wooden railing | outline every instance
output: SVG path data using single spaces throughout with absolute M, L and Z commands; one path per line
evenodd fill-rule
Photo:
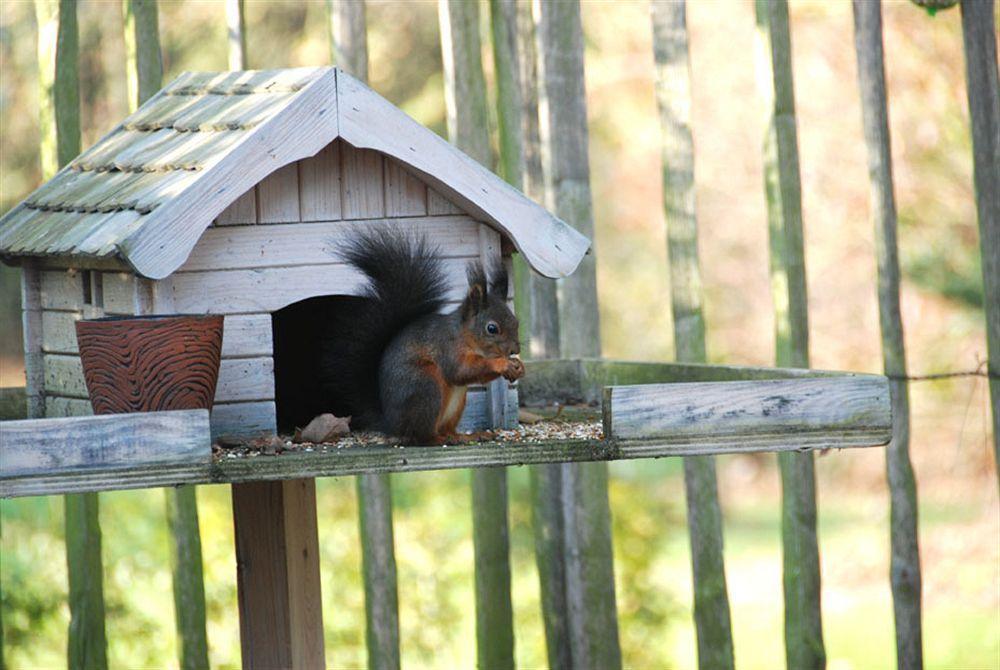
M 584 402 L 603 397 L 602 410 L 589 413 L 602 421 L 603 433 L 591 437 L 520 441 L 511 439 L 464 445 L 408 448 L 390 444 L 292 451 L 270 458 L 250 457 L 252 445 L 212 456 L 205 410 L 4 422 L 3 454 L 19 454 L 0 465 L 0 497 L 11 497 L 219 483 L 232 485 L 243 665 L 248 668 L 321 668 L 324 658 L 314 478 L 318 477 L 430 470 L 582 462 L 759 451 L 806 452 L 814 449 L 882 446 L 892 434 L 888 382 L 884 377 L 801 370 L 613 362 L 600 360 L 529 361 L 521 391 L 526 403 Z M 369 658 L 399 659 L 398 648 L 386 650 L 384 637 L 369 635 Z M 568 603 L 580 598 L 576 590 L 595 587 L 586 580 L 566 583 Z M 379 574 L 365 570 L 365 589 L 376 588 Z M 486 553 L 476 555 L 476 569 L 483 569 L 490 558 Z M 579 659 L 581 641 L 571 641 L 569 653 Z M 102 450 L 80 449 L 87 444 L 102 444 Z

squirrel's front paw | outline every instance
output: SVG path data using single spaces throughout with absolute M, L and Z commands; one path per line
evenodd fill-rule
M 512 382 L 524 376 L 525 370 L 523 362 L 519 358 L 511 357 L 507 359 L 507 365 L 502 375 L 506 379 Z

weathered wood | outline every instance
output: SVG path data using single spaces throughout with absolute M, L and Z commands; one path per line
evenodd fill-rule
M 419 124 L 349 75 L 341 73 L 337 77 L 339 125 L 340 136 L 353 146 L 374 149 L 403 162 L 433 190 L 475 218 L 487 223 L 509 237 L 531 266 L 545 276 L 560 277 L 572 272 L 590 244 L 587 239 L 534 203 L 474 160 Z M 429 212 L 438 212 L 430 206 L 434 199 L 429 195 Z
M 31 417 L 40 417 L 45 415 L 44 370 L 43 353 L 46 341 L 45 314 L 42 310 L 40 274 L 34 261 L 27 260 L 22 264 L 21 285 L 22 322 L 26 386 L 27 415 Z
M 425 216 L 427 211 L 427 188 L 425 184 L 407 171 L 398 161 L 388 158 L 384 161 L 385 167 L 385 217 L 418 216 Z
M 756 60 L 762 68 L 759 78 L 769 114 L 764 150 L 765 188 L 768 206 L 771 281 L 776 327 L 776 359 L 779 366 L 809 367 L 806 279 L 802 227 L 801 190 L 791 60 L 792 56 L 787 0 L 756 0 L 756 19 L 760 46 L 765 52 Z M 783 583 L 785 603 L 785 634 L 786 662 L 790 668 L 822 668 L 826 662 L 821 620 L 819 551 L 817 539 L 814 461 L 812 454 L 779 454 L 782 488 Z
M 900 306 L 900 276 L 897 242 L 897 221 L 894 191 L 883 50 L 881 1 L 853 1 L 855 45 L 871 193 L 871 214 L 875 231 L 880 321 L 884 371 L 889 378 L 893 417 L 893 437 L 886 451 L 887 467 L 890 491 L 891 583 L 895 615 L 897 667 L 918 668 L 923 667 L 921 612 L 921 573 L 919 561 L 916 485 L 909 455 L 910 413 L 902 320 Z
M 44 385 L 45 393 L 55 395 L 85 399 L 89 398 L 83 373 L 81 360 L 79 356 L 47 354 L 44 357 Z
M 555 403 L 597 403 L 602 399 L 604 386 L 681 382 L 789 379 L 808 377 L 855 376 L 851 373 L 805 369 L 677 363 L 634 362 L 600 359 L 525 360 L 527 374 L 519 382 L 519 395 L 525 405 L 547 405 Z
M 140 105 L 160 90 L 162 77 L 162 65 L 158 25 L 157 0 L 124 0 L 123 4 L 124 24 L 124 38 L 127 65 L 126 72 L 129 110 L 133 111 Z
M 365 593 L 366 617 L 366 644 L 368 652 L 368 667 L 373 670 L 390 670 L 400 667 L 397 579 L 393 532 L 391 485 L 389 474 L 362 474 L 356 478 L 359 501 L 359 525 L 362 553 L 362 569 Z
M 208 229 L 179 272 L 211 270 L 247 269 L 333 263 L 340 260 L 337 253 L 343 243 L 357 235 L 359 224 L 345 221 L 317 221 L 310 223 L 291 223 L 280 226 L 258 226 L 220 227 Z M 469 216 L 445 216 L 390 219 L 373 219 L 366 221 L 366 225 L 399 228 L 425 235 L 437 246 L 442 257 L 475 258 L 478 254 L 479 229 L 485 227 Z
M 294 302 L 320 295 L 357 295 L 365 285 L 363 275 L 352 267 L 344 264 L 328 264 L 271 268 L 185 273 L 177 273 L 170 278 L 174 309 L 179 313 L 252 313 L 273 312 Z M 465 269 L 466 259 L 445 259 L 443 265 L 449 285 L 447 297 L 451 300 L 460 300 L 466 289 Z
M 225 315 L 222 351 L 223 358 L 262 356 L 269 356 L 273 354 L 271 314 L 247 314 L 245 315 Z
M 6 478 L 73 468 L 106 468 L 134 464 L 201 460 L 207 462 L 211 456 L 207 410 L 202 410 L 173 411 L 27 420 L 2 422 L 3 443 L 0 447 L 0 477 Z
M 208 667 L 208 648 L 206 630 L 205 597 L 201 546 L 197 507 L 196 490 L 194 486 L 182 486 L 165 492 L 165 504 L 167 521 L 170 532 L 170 560 L 171 564 L 176 627 L 178 638 L 180 668 L 184 670 L 197 670 Z M 207 437 L 208 428 L 206 412 L 204 429 Z
M 87 670 L 107 667 L 105 621 L 101 551 L 101 532 L 99 520 L 99 499 L 95 492 L 65 496 L 64 516 L 69 590 L 68 597 L 71 614 L 68 637 L 67 667 L 73 670 Z
M 792 436 L 718 436 L 708 432 L 643 440 L 573 440 L 530 442 L 513 442 L 427 447 L 360 447 L 256 457 L 225 458 L 210 464 L 187 463 L 142 465 L 126 469 L 61 471 L 39 476 L 0 479 L 0 494 L 3 498 L 76 492 L 118 490 L 192 484 L 225 483 L 355 475 L 364 473 L 405 472 L 553 463 L 570 463 L 732 453 L 748 453 L 781 450 L 808 451 L 831 448 L 859 448 L 883 446 L 890 440 L 891 427 L 887 424 L 848 434 L 805 433 Z
M 244 70 L 248 68 L 248 64 L 244 6 L 244 0 L 226 0 L 226 6 L 228 57 L 228 66 L 230 70 Z
M 501 468 L 475 470 L 471 475 L 472 508 L 475 569 L 477 664 L 480 668 L 514 668 L 514 639 L 510 581 L 507 487 L 506 472 Z M 485 83 L 481 59 L 478 3 L 459 0 L 439 0 L 438 11 L 445 76 L 445 93 L 449 141 L 488 169 L 492 165 Z M 486 396 L 488 425 L 502 425 L 506 381 L 498 380 L 489 385 Z M 499 235 L 494 231 L 481 228 L 479 242 L 479 259 L 486 264 L 500 258 Z
M 235 200 L 220 213 L 215 220 L 215 224 L 219 226 L 246 224 L 253 224 L 257 223 L 257 203 L 256 188 L 252 187 L 247 192 L 240 196 Z
M 384 179 L 383 156 L 377 151 L 358 149 L 346 144 L 341 146 L 341 172 L 343 219 L 371 219 L 385 217 Z
M 586 237 L 592 239 L 594 231 L 588 151 L 588 130 L 584 76 L 583 37 L 579 1 L 567 2 L 539 3 L 539 74 L 540 110 L 548 119 L 541 125 L 543 154 L 546 158 L 548 192 L 546 201 L 549 208 Z M 563 356 L 599 356 L 601 349 L 596 282 L 596 256 L 592 249 L 573 274 L 560 283 L 558 306 L 560 323 L 574 326 L 560 329 L 560 349 Z
M 882 430 L 891 423 L 888 382 L 885 378 L 871 375 L 845 378 L 661 384 L 609 387 L 605 389 L 603 410 L 605 434 L 610 438 L 643 439 L 711 434 L 722 439 L 731 435 L 739 436 L 741 440 L 795 441 L 805 435 L 825 434 L 832 448 L 843 438 L 853 442 L 854 434 L 868 434 Z
M 238 437 L 256 437 L 262 434 L 274 434 L 276 430 L 276 404 L 272 401 L 220 403 L 214 405 L 211 412 L 211 429 L 213 440 L 225 436 L 233 438 Z
M 52 271 L 46 270 L 40 272 L 39 285 L 41 308 L 49 310 L 80 310 L 84 307 L 83 296 L 83 286 L 80 273 L 74 270 L 62 271 Z
M 293 163 L 278 169 L 258 184 L 257 189 L 259 223 L 279 223 L 296 222 L 300 220 L 299 201 L 298 164 Z
M 662 136 L 661 160 L 664 208 L 667 230 L 674 342 L 676 359 L 683 362 L 706 363 L 706 354 L 701 282 L 698 255 L 698 235 L 695 202 L 694 149 L 691 128 L 691 88 L 685 1 L 652 0 L 653 47 L 657 73 L 656 92 Z M 711 457 L 685 458 L 684 475 L 694 592 L 694 608 L 699 668 L 734 668 L 734 661 L 730 614 L 723 556 L 722 516 L 718 498 L 715 464 Z
M 427 190 L 427 213 L 431 216 L 437 215 L 460 214 L 464 212 L 461 209 L 446 198 L 429 187 Z
M 51 418 L 92 415 L 93 411 L 90 401 L 76 398 L 68 398 L 48 395 L 45 399 L 45 416 Z
M 273 359 L 269 356 L 258 358 L 223 359 L 221 363 L 215 397 L 215 402 L 236 402 L 270 400 L 274 400 L 274 368 Z
M 94 273 L 94 276 L 101 276 L 103 291 L 103 307 L 105 314 L 128 315 L 138 313 L 135 308 L 136 277 L 132 274 L 120 272 L 110 273 Z
M 310 479 L 296 479 L 282 482 L 272 481 L 233 485 L 232 496 L 236 548 L 242 658 L 244 669 L 292 668 L 297 669 L 325 667 L 321 601 L 318 538 L 316 520 L 315 482 Z
M 306 158 L 299 162 L 300 220 L 305 221 L 334 221 L 342 218 L 341 198 L 340 151 L 341 142 L 333 141 L 313 157 Z
M 533 14 L 533 2 L 519 2 L 516 7 L 516 27 L 520 93 L 522 142 L 524 166 L 522 184 L 524 193 L 535 202 L 544 203 L 546 189 L 543 170 L 539 120 L 536 33 L 536 18 Z M 530 313 L 528 317 L 530 328 L 529 350 L 532 358 L 556 358 L 559 354 L 558 308 L 555 281 L 534 273 L 529 273 L 530 297 Z
M 987 339 L 989 380 L 992 410 L 995 468 L 1000 483 L 1000 186 L 1000 83 L 998 79 L 998 51 L 994 0 L 961 0 L 961 12 L 966 71 L 966 83 L 973 143 L 973 165 L 977 212 L 979 224 Z

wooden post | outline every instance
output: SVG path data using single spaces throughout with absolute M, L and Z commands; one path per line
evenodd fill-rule
M 268 669 L 275 668 L 312 669 L 325 667 L 315 489 L 313 478 L 270 482 L 258 482 L 232 485 L 232 498 L 235 532 L 242 662 L 245 669 Z
M 78 68 L 79 47 L 75 0 L 36 0 L 35 6 L 39 30 L 38 51 L 40 90 L 41 157 L 43 178 L 48 179 L 77 155 L 80 149 L 80 124 Z M 65 496 L 65 526 L 70 618 L 67 655 L 69 669 L 99 670 L 107 667 L 99 502 L 97 494 L 78 494 Z M 25 278 L 26 293 L 32 290 L 35 279 L 33 271 L 29 270 Z M 33 411 L 44 413 L 44 406 L 36 399 Z M 36 335 L 41 336 L 40 322 Z
M 973 163 L 977 211 L 979 224 L 988 353 L 988 370 L 992 409 L 995 466 L 1000 485 L 1000 186 L 1000 86 L 998 82 L 997 45 L 994 0 L 961 0 L 961 13 L 966 69 L 967 94 L 969 106 L 973 144 Z
M 532 2 L 517 2 L 516 7 L 516 39 L 521 107 L 521 121 L 523 160 L 522 191 L 537 203 L 544 203 L 546 190 L 542 163 L 538 101 L 539 97 L 535 19 Z M 530 297 L 529 321 L 530 325 L 529 352 L 532 359 L 559 358 L 559 341 L 556 281 L 535 273 L 529 273 Z
M 244 70 L 248 68 L 247 46 L 245 22 L 244 0 L 225 0 L 227 25 L 228 59 L 228 69 L 233 70 Z
M 176 626 L 180 667 L 185 670 L 194 670 L 209 666 L 206 624 L 206 612 L 200 532 L 195 488 L 190 486 L 165 489 L 165 511 L 168 525 Z M 158 6 L 156 0 L 124 0 L 124 38 L 126 53 L 130 112 L 134 110 L 161 89 L 162 67 L 158 23 Z M 137 278 L 132 311 L 137 315 L 161 312 L 151 299 L 154 292 L 150 281 Z
M 651 9 L 654 54 L 657 72 L 657 99 L 661 122 L 664 211 L 667 228 L 674 339 L 676 359 L 681 362 L 706 363 L 706 354 L 701 282 L 698 256 L 694 174 L 694 150 L 690 116 L 691 100 L 685 1 L 652 0 Z M 685 457 L 684 466 L 688 525 L 694 585 L 694 606 L 699 668 L 733 668 L 734 662 L 730 615 L 723 555 L 722 517 L 717 492 L 717 480 L 714 457 Z
M 521 91 L 517 44 L 517 3 L 513 0 L 490 0 L 490 20 L 496 84 L 499 145 L 499 166 L 501 176 L 514 187 L 523 190 L 524 165 Z M 513 259 L 514 301 L 516 314 L 519 320 L 519 337 L 523 342 L 531 336 L 531 301 L 530 270 L 522 255 L 516 254 Z
M 547 172 L 547 202 L 557 215 L 592 239 L 594 230 L 589 177 L 588 140 L 584 78 L 583 37 L 579 1 L 539 2 L 535 5 L 539 20 L 539 87 L 543 158 Z M 566 607 L 572 663 L 577 667 L 616 668 L 621 666 L 616 607 L 606 463 L 561 464 L 561 509 L 564 534 Z M 559 282 L 559 322 L 573 327 L 560 329 L 560 352 L 562 356 L 589 357 L 600 356 L 600 337 L 596 289 L 595 254 L 586 257 L 572 276 Z
M 359 528 L 362 546 L 362 572 L 364 581 L 366 616 L 366 638 L 369 668 L 373 670 L 400 668 L 397 574 L 394 547 L 391 482 L 389 474 L 362 474 L 355 479 L 359 506 Z M 335 62 L 339 67 L 362 81 L 367 81 L 368 69 L 368 54 L 366 34 L 365 0 L 328 0 L 332 50 Z
M 916 486 L 909 454 L 910 413 L 902 320 L 900 310 L 900 277 L 897 242 L 897 221 L 893 182 L 883 50 L 881 0 L 853 0 L 853 8 L 856 53 L 871 193 L 871 210 L 875 231 L 878 272 L 878 291 L 884 370 L 888 377 L 893 411 L 893 437 L 886 452 L 888 479 L 890 491 L 891 577 L 896 633 L 897 666 L 901 668 L 923 668 L 921 612 L 921 573 L 919 561 Z
M 808 367 L 808 328 L 806 283 L 802 229 L 801 194 L 794 101 L 788 9 L 787 0 L 756 0 L 756 17 L 760 44 L 766 52 L 757 60 L 765 69 L 760 78 L 770 117 L 764 148 L 765 186 L 768 206 L 771 284 L 775 311 L 777 365 L 785 367 Z M 785 641 L 787 666 L 797 668 L 823 668 L 826 661 L 821 622 L 819 554 L 817 538 L 814 460 L 812 454 L 783 453 L 778 456 L 782 485 L 783 582 L 785 605 Z
M 477 665 L 481 668 L 514 668 L 514 641 L 510 581 L 506 470 L 502 468 L 474 469 L 471 474 L 475 562 Z M 478 3 L 461 0 L 439 0 L 439 19 L 445 75 L 445 91 L 449 140 L 464 152 L 487 167 L 492 166 L 485 84 L 481 58 Z M 481 256 L 499 256 L 499 246 L 489 252 L 489 240 L 481 240 Z M 506 385 L 502 379 L 489 389 L 494 398 L 498 397 Z M 491 421 L 500 420 L 491 410 Z

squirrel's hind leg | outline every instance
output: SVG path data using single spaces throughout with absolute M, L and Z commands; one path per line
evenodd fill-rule
M 441 440 L 437 434 L 436 425 L 441 402 L 441 395 L 436 383 L 432 379 L 416 380 L 412 378 L 404 394 L 383 393 L 383 411 L 387 431 L 402 438 L 411 444 L 420 445 L 438 444 Z

